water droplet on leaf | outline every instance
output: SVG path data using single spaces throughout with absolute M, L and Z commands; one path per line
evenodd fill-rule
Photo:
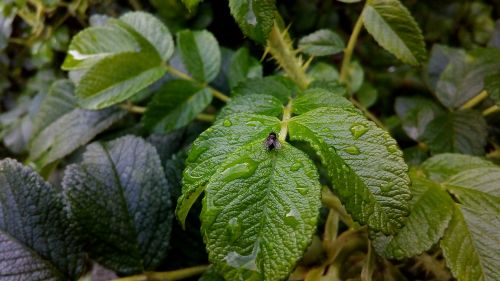
M 361 124 L 354 124 L 350 129 L 352 136 L 353 134 L 354 139 L 358 139 L 360 137 L 368 131 L 368 128 L 365 126 Z
M 252 248 L 252 253 L 248 255 L 242 255 L 234 251 L 228 253 L 224 258 L 224 259 L 229 266 L 239 269 L 246 269 L 259 272 L 259 269 L 256 262 L 257 256 L 260 250 L 260 247 L 258 241 L 254 244 L 253 250 Z
M 300 162 L 295 162 L 290 168 L 291 171 L 297 171 L 302 167 L 302 163 Z
M 393 153 L 394 153 L 398 152 L 398 148 L 397 145 L 391 145 L 387 146 L 387 148 L 388 152 Z
M 307 194 L 308 190 L 306 187 L 298 187 L 296 188 L 299 193 L 304 196 Z
M 299 224 L 300 215 L 298 211 L 295 209 L 291 209 L 286 215 L 284 219 L 285 224 L 286 224 L 293 227 Z
M 232 124 L 232 122 L 228 119 L 227 119 L 223 121 L 223 125 L 226 127 L 230 127 Z
M 225 181 L 227 182 L 240 178 L 245 178 L 251 176 L 255 171 L 257 167 L 257 163 L 253 160 L 249 158 L 244 158 L 246 159 L 240 159 L 240 161 L 230 164 L 232 165 L 222 172 L 222 176 Z
M 358 155 L 360 154 L 360 150 L 355 146 L 349 146 L 344 149 L 345 151 L 346 152 L 352 155 Z
M 241 236 L 241 225 L 238 219 L 239 218 L 234 217 L 229 220 L 227 227 L 231 242 L 233 242 Z
M 391 190 L 394 185 L 394 183 L 390 182 L 386 184 L 381 187 L 381 191 L 383 192 L 387 192 Z

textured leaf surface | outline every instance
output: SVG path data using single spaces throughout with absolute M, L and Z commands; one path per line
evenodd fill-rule
M 407 174 L 407 167 L 395 140 L 387 133 L 365 118 L 360 112 L 349 107 L 322 107 L 292 118 L 289 122 L 290 139 L 295 140 L 303 140 L 309 142 L 321 157 L 323 164 L 327 169 L 333 188 L 353 218 L 364 224 L 368 224 L 372 229 L 386 233 L 395 233 L 403 224 L 404 217 L 408 214 L 408 203 L 410 199 L 409 180 Z
M 90 109 L 101 109 L 123 101 L 130 97 L 159 79 L 165 74 L 165 70 L 161 63 L 160 57 L 155 57 L 145 53 L 132 53 L 122 53 L 103 58 L 84 74 L 79 82 L 76 90 L 76 94 L 79 100 L 79 104 L 85 108 Z
M 381 46 L 393 54 L 399 59 L 408 64 L 416 65 L 425 60 L 426 56 L 425 44 L 423 39 L 422 32 L 409 12 L 398 0 L 372 0 L 367 2 L 362 13 L 363 21 L 365 27 L 368 31 Z
M 282 114 L 284 106 L 282 102 L 276 97 L 264 94 L 249 94 L 247 95 L 234 97 L 228 103 L 221 111 L 218 116 L 219 119 L 224 118 L 233 114 L 244 113 L 249 113 L 265 115 L 278 117 Z
M 314 88 L 305 90 L 303 94 L 297 98 L 293 100 L 292 107 L 292 112 L 296 114 L 302 114 L 317 108 L 330 106 L 339 107 L 354 108 L 351 102 L 344 98 L 345 88 L 341 87 L 334 91 L 329 91 L 324 89 L 318 88 Z
M 485 89 L 488 93 L 491 98 L 497 103 L 495 104 L 500 104 L 500 73 L 495 73 L 497 74 L 492 74 L 486 77 L 484 81 L 485 85 Z
M 211 91 L 208 88 L 200 86 L 194 82 L 186 80 L 172 80 L 164 84 L 161 88 L 157 90 L 152 100 L 148 105 L 142 120 L 146 127 L 156 132 L 168 132 L 182 127 L 188 124 L 211 103 L 212 99 Z
M 245 35 L 260 43 L 265 43 L 270 32 L 274 22 L 275 14 L 277 11 L 275 3 L 275 0 L 230 0 L 229 5 L 231 13 Z
M 397 114 L 401 120 L 403 128 L 408 136 L 414 140 L 420 140 L 422 137 L 429 123 L 435 119 L 438 116 L 444 113 L 443 109 L 431 100 L 419 97 L 397 97 L 395 104 L 395 109 Z
M 427 79 L 430 86 L 433 90 L 436 90 L 436 86 L 439 80 L 441 75 L 446 68 L 450 63 L 455 63 L 462 60 L 466 55 L 464 50 L 460 49 L 453 48 L 443 45 L 438 44 L 434 44 L 432 48 L 429 60 L 427 67 Z
M 446 192 L 436 183 L 421 177 L 414 176 L 412 179 L 411 191 L 413 196 L 410 204 L 410 214 L 406 219 L 404 226 L 394 236 L 387 236 L 379 235 L 373 242 L 378 253 L 386 257 L 400 259 L 415 256 L 427 250 L 440 239 L 443 235 L 453 214 L 454 203 Z
M 288 101 L 288 99 L 293 93 L 298 91 L 295 84 L 290 80 L 284 77 L 280 76 L 266 76 L 268 77 L 260 78 L 248 79 L 240 83 L 237 87 L 233 88 L 232 93 L 233 96 L 245 95 L 254 94 L 264 94 L 273 96 L 279 99 L 284 103 Z
M 178 48 L 179 48 L 183 63 L 186 68 L 192 76 L 195 79 L 201 82 L 209 82 L 215 79 L 221 68 L 221 54 L 218 43 L 214 36 L 209 32 L 205 30 L 203 31 L 196 31 L 184 30 L 178 33 L 177 38 Z
M 479 155 L 483 155 L 486 143 L 487 131 L 487 125 L 485 120 L 479 112 L 467 110 L 451 112 L 436 118 L 428 124 L 422 138 L 428 145 L 433 154 L 437 154 L 447 152 L 459 152 L 464 154 Z
M 441 182 L 447 181 L 450 177 L 460 172 L 464 172 L 470 170 L 478 168 L 487 168 L 496 167 L 493 163 L 484 159 L 467 155 L 447 153 L 443 153 L 432 157 L 427 160 L 423 163 L 421 167 L 425 174 L 428 178 L 434 181 Z
M 262 147 L 262 138 L 244 146 L 225 160 L 211 179 L 207 187 L 202 214 L 202 229 L 209 254 L 209 259 L 216 265 L 227 280 L 282 280 L 289 274 L 307 246 L 315 229 L 320 205 L 320 187 L 315 166 L 303 152 L 285 143 L 280 150 L 268 151 Z
M 228 80 L 230 88 L 234 88 L 239 83 L 244 80 L 254 78 L 258 78 L 262 77 L 263 71 L 262 66 L 259 61 L 250 55 L 247 48 L 244 47 L 237 50 L 232 57 L 229 65 L 228 74 Z
M 257 139 L 261 140 L 263 148 L 263 142 L 270 132 L 279 132 L 280 128 L 280 120 L 274 117 L 250 114 L 235 114 L 219 120 L 210 128 L 203 132 L 193 144 L 186 161 L 186 168 L 183 174 L 183 183 L 182 194 L 177 203 L 176 212 L 179 221 L 183 224 L 189 210 L 203 190 L 209 179 L 215 172 L 219 165 L 223 163 L 229 153 L 233 152 L 240 147 Z
M 65 194 L 70 203 L 70 213 L 84 231 L 89 245 L 88 249 L 92 258 L 101 264 L 121 274 L 131 274 L 154 269 L 162 260 L 167 249 L 171 227 L 173 212 L 170 200 L 170 187 L 165 178 L 160 160 L 154 147 L 138 137 L 126 136 L 107 143 L 94 143 L 88 146 L 82 164 L 69 166 L 66 171 L 63 182 Z
M 0 279 L 7 281 L 21 280 L 44 281 L 48 280 L 53 281 L 76 280 L 85 271 L 83 248 L 78 242 L 78 237 L 75 233 L 75 228 L 69 220 L 65 211 L 62 197 L 56 189 L 48 184 L 43 179 L 30 169 L 11 159 L 0 160 Z
M 339 53 L 343 51 L 345 47 L 344 41 L 340 37 L 339 35 L 332 31 L 328 29 L 321 29 L 300 39 L 299 43 L 299 47 L 301 51 L 307 54 L 315 56 L 322 56 L 331 55 Z

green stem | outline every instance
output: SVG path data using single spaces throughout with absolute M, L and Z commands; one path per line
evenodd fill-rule
M 481 102 L 488 97 L 488 94 L 486 90 L 483 90 L 477 95 L 469 100 L 459 108 L 462 110 L 467 109 L 469 109 L 473 107 Z
M 388 130 L 382 122 L 374 115 L 363 105 L 353 98 L 351 97 L 350 99 L 353 104 L 365 114 L 365 116 L 374 122 L 381 128 L 386 131 L 388 131 Z
M 121 107 L 122 108 L 126 110 L 131 113 L 140 114 L 144 114 L 144 113 L 146 110 L 146 108 L 141 106 L 137 106 L 130 103 L 124 103 L 126 104 L 122 104 Z
M 267 49 L 269 52 L 278 63 L 292 80 L 302 89 L 306 89 L 308 85 L 309 80 L 305 72 L 304 66 L 299 58 L 295 56 L 296 51 L 293 49 L 291 41 L 288 37 L 287 31 L 286 30 L 282 32 L 279 28 L 276 21 L 269 35 L 267 43 Z
M 343 61 L 342 59 L 340 78 L 339 78 L 342 83 L 347 83 L 349 67 L 350 66 L 350 62 L 358 37 L 363 25 L 363 20 L 361 15 L 360 15 L 357 20 L 354 27 L 353 31 L 350 37 L 346 48 L 344 52 Z
M 200 85 L 205 86 L 211 91 L 213 96 L 226 103 L 230 101 L 230 97 L 229 97 L 221 92 L 210 86 L 199 82 L 197 81 L 187 74 L 177 69 L 170 65 L 166 65 L 166 68 L 167 72 L 176 77 L 181 79 L 186 80 L 192 81 Z
M 500 106 L 498 105 L 494 105 L 486 109 L 482 112 L 483 116 L 487 116 L 495 113 L 500 111 Z
M 337 212 L 341 220 L 348 226 L 353 229 L 357 228 L 356 224 L 345 210 L 340 201 L 329 189 L 328 187 L 323 187 L 322 192 L 322 203 L 328 208 Z
M 207 114 L 201 113 L 199 114 L 198 114 L 196 118 L 197 120 L 211 123 L 215 121 L 215 116 L 211 114 Z
M 286 106 L 283 111 L 283 115 L 281 123 L 281 127 L 279 135 L 279 140 L 283 142 L 286 140 L 288 129 L 288 122 L 291 117 L 292 109 L 292 100 L 290 100 Z
M 201 265 L 203 266 L 198 266 L 182 269 L 172 271 L 164 272 L 146 272 L 142 274 L 121 278 L 115 279 L 112 281 L 173 281 L 180 280 L 191 277 L 199 275 L 206 271 L 209 267 L 209 265 Z

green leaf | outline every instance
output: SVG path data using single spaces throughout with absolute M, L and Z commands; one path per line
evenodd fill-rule
M 393 54 L 399 59 L 406 63 L 413 65 L 418 65 L 426 59 L 426 54 L 425 45 L 421 31 L 417 24 L 407 9 L 397 0 L 369 0 L 366 4 L 363 10 L 362 15 L 364 25 L 367 30 L 382 47 Z
M 462 171 L 466 172 L 466 171 L 478 168 L 483 168 L 496 167 L 493 163 L 482 158 L 467 155 L 447 153 L 443 153 L 432 157 L 427 160 L 423 163 L 421 167 L 425 174 L 428 178 L 434 181 L 441 182 L 447 181 L 450 177 Z
M 429 146 L 431 153 L 436 154 L 447 152 L 457 152 L 465 154 L 478 155 L 483 155 L 486 143 L 487 131 L 487 125 L 482 115 L 478 112 L 470 110 L 462 110 L 464 111 L 449 112 L 436 118 L 429 123 L 426 128 L 422 138 Z
M 233 88 L 241 82 L 247 79 L 256 78 L 261 78 L 263 71 L 262 67 L 258 60 L 251 56 L 247 48 L 244 47 L 237 50 L 232 57 L 230 63 L 228 71 L 228 80 L 230 88 Z
M 91 27 L 83 30 L 74 36 L 68 49 L 68 54 L 62 66 L 62 69 L 67 70 L 85 69 L 90 67 L 103 58 L 114 54 L 128 52 L 134 52 L 141 48 L 139 44 L 133 36 L 125 30 L 116 26 L 112 25 L 110 26 L 105 26 Z
M 308 69 L 307 73 L 309 77 L 313 79 L 313 82 L 318 81 L 338 81 L 339 79 L 339 73 L 337 69 L 332 65 L 327 63 L 322 62 L 318 62 L 313 65 Z
M 63 115 L 46 127 L 37 135 L 31 140 L 30 154 L 29 159 L 34 162 L 41 168 L 69 154 L 79 147 L 87 143 L 91 140 L 98 134 L 105 130 L 118 120 L 124 116 L 125 112 L 117 108 L 110 108 L 98 111 L 91 111 L 76 108 Z
M 177 42 L 181 57 L 184 65 L 193 78 L 201 82 L 210 82 L 215 79 L 221 68 L 221 52 L 217 41 L 211 33 L 205 30 L 201 31 L 182 30 L 177 35 Z
M 349 63 L 348 72 L 348 76 L 347 81 L 348 89 L 350 94 L 357 92 L 361 87 L 364 81 L 364 72 L 363 68 L 359 62 L 357 61 L 353 61 Z
M 454 203 L 446 192 L 442 188 L 439 184 L 421 177 L 416 176 L 412 178 L 411 192 L 413 197 L 410 203 L 410 214 L 406 219 L 404 226 L 394 236 L 387 236 L 379 235 L 374 241 L 374 246 L 378 253 L 386 257 L 400 259 L 415 256 L 427 250 L 440 239 L 443 235 L 453 214 Z
M 426 98 L 418 97 L 406 97 L 397 97 L 395 103 L 395 110 L 398 116 L 401 120 L 402 126 L 407 135 L 414 140 L 421 140 L 422 137 L 429 123 L 433 121 L 436 117 L 441 115 L 444 113 L 443 109 L 431 100 Z
M 72 217 L 84 231 L 87 239 L 89 253 L 92 258 L 101 264 L 123 275 L 128 275 L 154 269 L 163 260 L 168 244 L 171 227 L 173 212 L 170 196 L 170 184 L 166 181 L 159 157 L 154 147 L 140 138 L 131 136 L 126 136 L 107 143 L 96 142 L 88 146 L 81 164 L 69 166 L 66 170 L 63 182 L 64 191 L 69 203 L 70 213 Z
M 457 61 L 463 60 L 466 55 L 465 50 L 453 48 L 438 44 L 434 44 L 432 48 L 427 68 L 427 80 L 430 85 L 431 89 L 436 90 L 436 85 L 439 80 L 441 75 L 448 65 Z
M 230 11 L 232 15 L 245 35 L 260 43 L 265 43 L 267 39 L 268 35 L 272 28 L 277 11 L 275 3 L 275 0 L 229 0 Z
M 363 224 L 367 224 L 374 230 L 389 234 L 394 233 L 403 225 L 404 217 L 408 215 L 408 202 L 410 198 L 409 179 L 406 173 L 408 168 L 402 157 L 402 153 L 398 147 L 396 141 L 387 133 L 368 120 L 358 111 L 350 107 L 322 107 L 292 118 L 288 123 L 291 140 L 301 140 L 309 142 L 321 157 L 323 164 L 327 170 L 333 189 L 354 219 Z
M 227 117 L 231 115 L 243 112 L 263 115 L 279 117 L 282 113 L 284 107 L 282 101 L 275 97 L 270 95 L 264 94 L 247 94 L 249 95 L 237 96 L 231 99 L 218 115 L 217 118 L 222 119 Z
M 355 108 L 350 101 L 343 97 L 346 88 L 340 87 L 335 91 L 328 91 L 324 89 L 318 88 L 313 88 L 305 90 L 302 95 L 292 101 L 292 112 L 296 114 L 302 114 L 317 108 L 324 107 L 333 106 L 344 107 L 348 107 Z
M 202 229 L 209 254 L 209 260 L 213 262 L 220 273 L 228 280 L 281 280 L 288 276 L 308 245 L 315 230 L 320 204 L 320 186 L 315 166 L 305 153 L 283 142 L 281 150 L 268 151 L 262 147 L 263 137 L 240 148 L 237 152 L 230 155 L 211 178 L 208 184 L 201 217 L 202 221 Z
M 344 42 L 340 36 L 334 32 L 328 29 L 322 29 L 314 32 L 300 39 L 299 44 L 299 49 L 303 52 L 309 55 L 316 56 L 324 56 L 336 54 L 341 52 L 344 50 L 345 46 Z
M 280 120 L 274 117 L 250 114 L 235 114 L 223 119 L 219 119 L 213 126 L 202 133 L 192 145 L 186 161 L 186 169 L 184 170 L 182 194 L 177 203 L 176 212 L 179 221 L 183 224 L 188 213 L 191 207 L 204 189 L 210 177 L 214 174 L 216 170 L 224 161 L 229 153 L 257 139 L 261 140 L 263 147 L 263 142 L 271 132 L 279 132 L 280 128 Z
M 498 235 L 500 232 L 500 197 L 493 197 L 491 202 L 479 199 L 484 209 L 480 210 L 465 205 L 455 204 L 453 216 L 449 226 L 441 242 L 441 247 L 448 266 L 451 270 L 454 276 L 459 280 L 481 280 L 488 281 L 499 280 L 500 276 L 498 269 L 500 265 L 496 254 L 500 252 L 500 244 L 498 240 Z
M 163 61 L 167 61 L 173 54 L 174 50 L 174 43 L 170 31 L 159 19 L 152 15 L 144 12 L 130 12 L 121 16 L 120 20 L 126 23 L 152 46 L 154 47 Z
M 484 87 L 485 89 L 488 93 L 491 99 L 492 99 L 497 103 L 495 104 L 500 104 L 500 73 L 496 73 L 489 75 L 485 78 L 484 82 L 485 86 Z
M 165 74 L 165 70 L 158 59 L 143 53 L 122 53 L 102 59 L 86 72 L 81 79 L 77 87 L 76 92 L 80 105 L 87 109 L 101 109 L 123 101 L 130 97 L 159 79 Z
M 264 94 L 273 96 L 279 99 L 284 103 L 288 101 L 289 97 L 298 91 L 297 87 L 292 81 L 287 78 L 280 76 L 266 76 L 268 77 L 261 78 L 247 79 L 239 84 L 234 88 L 232 90 L 232 95 L 234 96 L 256 94 Z
M 204 0 L 181 0 L 191 13 L 199 4 L 199 3 L 203 1 Z
M 200 281 L 224 281 L 224 278 L 220 275 L 212 268 L 210 268 L 197 280 Z
M 2 214 L 0 220 L 0 280 L 56 280 L 60 281 L 71 280 L 76 280 L 85 272 L 85 256 L 72 222 L 68 219 L 62 197 L 58 190 L 47 183 L 38 175 L 30 169 L 11 159 L 5 159 L 0 162 L 0 209 Z
M 212 95 L 210 90 L 192 81 L 184 80 L 171 80 L 164 84 L 156 92 L 152 100 L 148 105 L 142 121 L 146 128 L 156 132 L 168 132 L 185 126 L 195 119 L 197 115 L 203 111 L 212 101 Z

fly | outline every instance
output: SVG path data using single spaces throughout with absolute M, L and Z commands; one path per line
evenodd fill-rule
M 264 142 L 264 147 L 265 145 L 266 149 L 270 151 L 274 149 L 280 149 L 281 147 L 281 145 L 277 137 L 276 133 L 272 132 L 268 134 L 268 136 Z

